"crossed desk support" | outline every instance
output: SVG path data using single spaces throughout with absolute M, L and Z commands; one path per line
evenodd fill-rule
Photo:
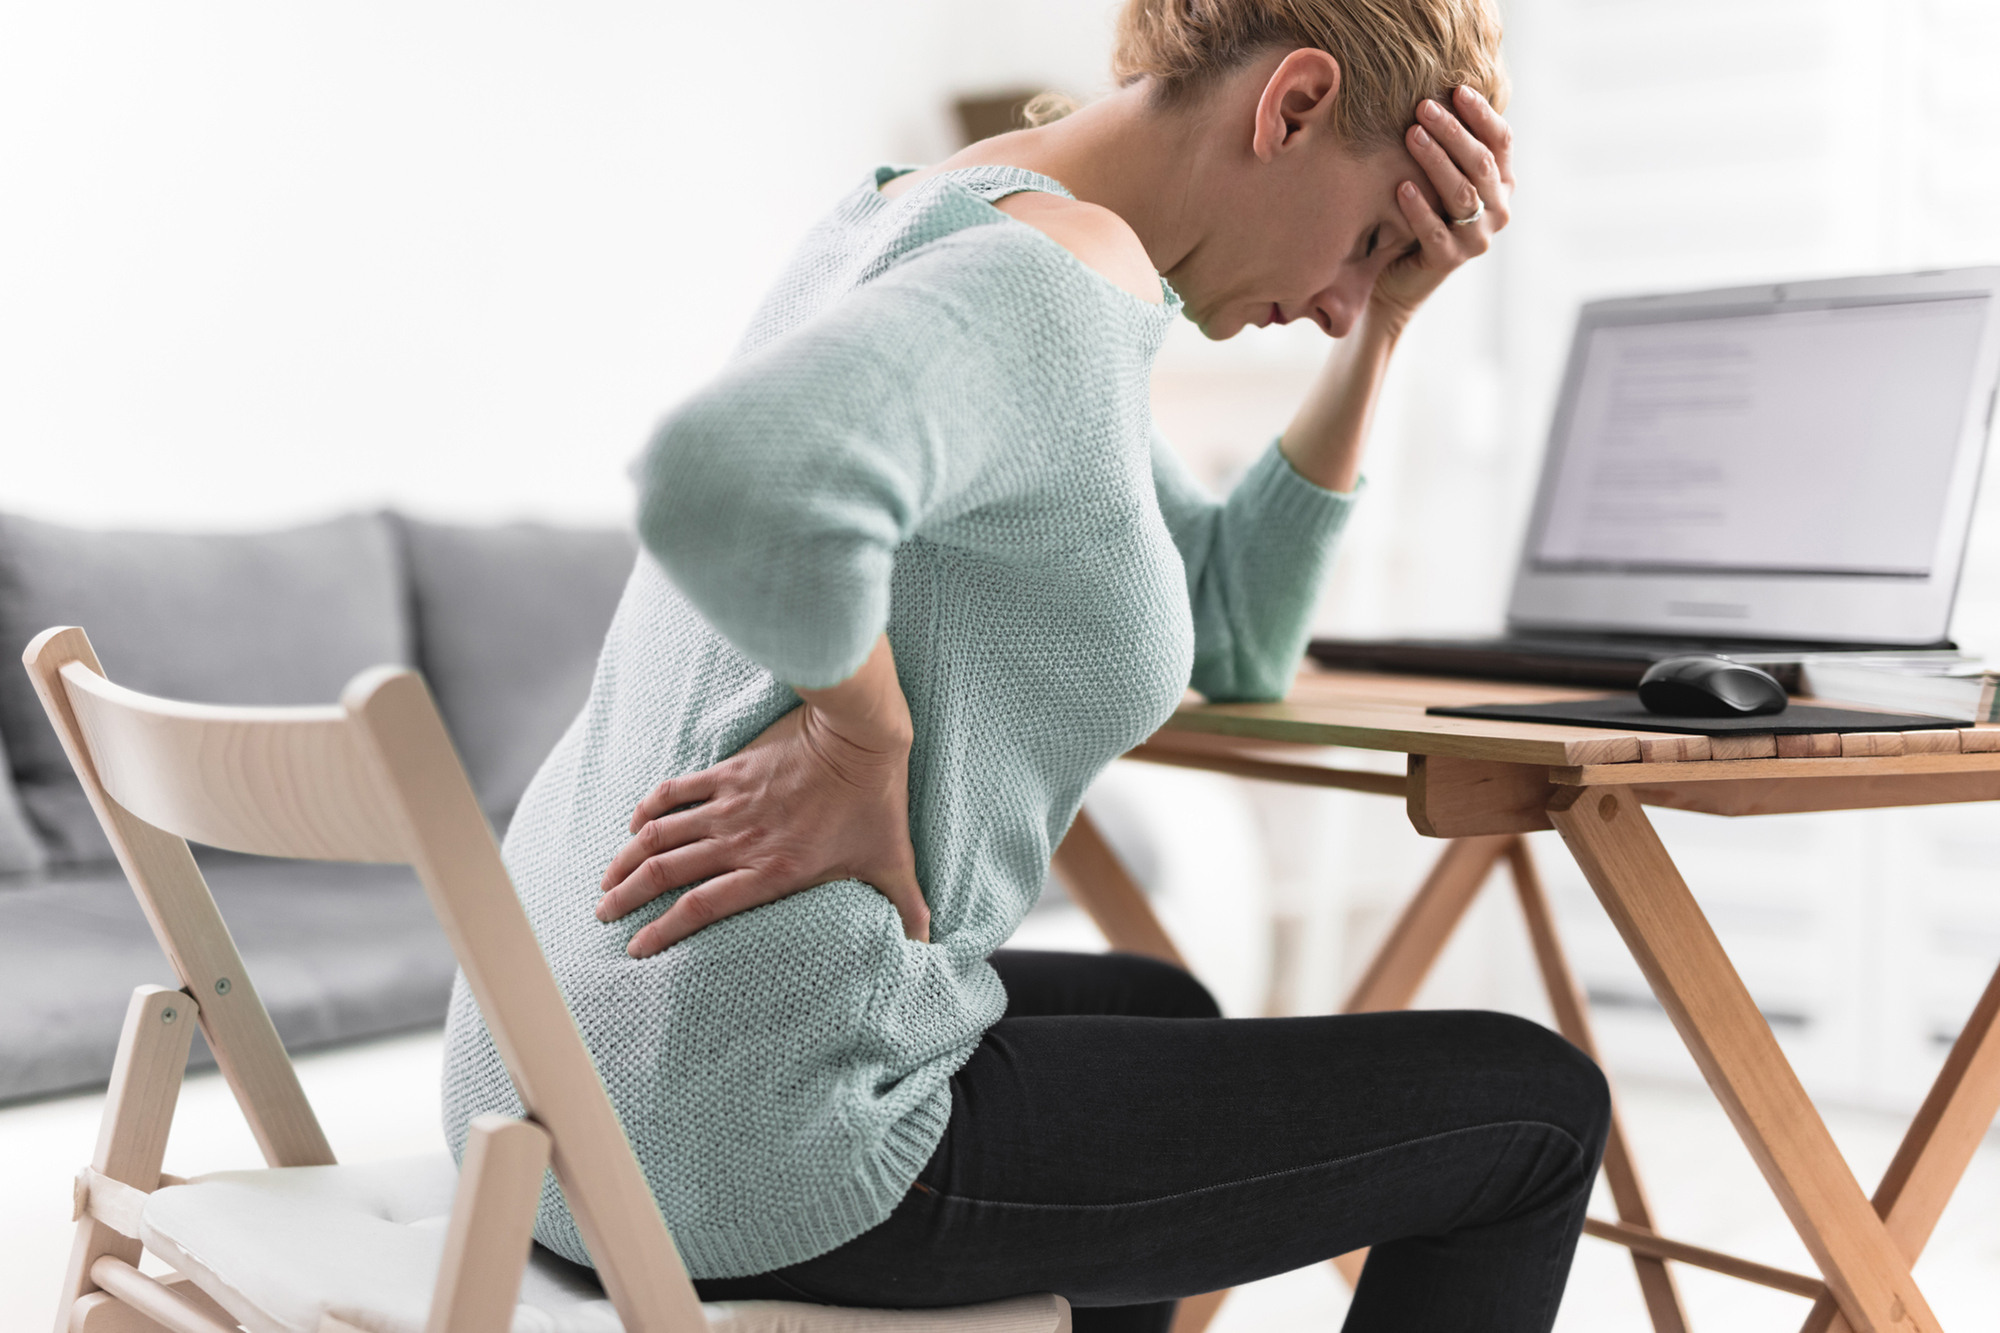
M 1899 773 L 1828 774 L 1803 796 L 1773 781 L 1703 783 L 1714 790 L 1689 797 L 1634 770 L 1605 779 L 1602 765 L 1566 769 L 1411 755 L 1407 777 L 1291 761 L 1283 747 L 1164 732 L 1130 758 L 1296 784 L 1405 796 L 1417 831 L 1450 840 L 1349 997 L 1344 1013 L 1406 1007 L 1495 865 L 1506 862 L 1560 1032 L 1595 1058 L 1585 1002 L 1568 965 L 1523 833 L 1552 827 L 1561 835 L 1807 1247 L 1822 1277 L 1793 1273 L 1657 1235 L 1623 1127 L 1615 1113 L 1603 1163 L 1618 1220 L 1589 1220 L 1586 1233 L 1628 1247 L 1656 1333 L 1685 1333 L 1689 1325 L 1667 1261 L 1687 1263 L 1812 1299 L 1802 1333 L 1933 1333 L 1941 1327 L 1909 1272 L 2000 1107 L 2000 976 L 1997 971 L 1955 1044 L 1870 1204 L 1647 817 L 1641 802 L 1738 813 L 1996 798 L 1995 772 L 1906 776 L 1893 799 L 1877 783 L 1897 781 Z M 1055 856 L 1055 871 L 1114 947 L 1183 963 L 1146 901 L 1086 816 L 1081 816 Z M 1175 1333 L 1201 1333 L 1228 1294 L 1221 1291 L 1183 1301 Z M 1365 1252 L 1333 1260 L 1349 1281 L 1358 1280 Z M 1652 777 L 1671 766 L 1646 763 Z

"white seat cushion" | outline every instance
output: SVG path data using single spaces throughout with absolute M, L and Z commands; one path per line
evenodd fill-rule
M 380 1163 L 219 1173 L 151 1193 L 143 1211 L 139 1237 L 147 1248 L 191 1279 L 254 1333 L 315 1333 L 324 1313 L 372 1333 L 423 1333 L 441 1257 L 458 1170 L 448 1154 Z M 1068 1333 L 1068 1304 L 1056 1296 L 1035 1296 L 948 1310 L 910 1311 L 865 1310 L 776 1302 L 734 1302 L 703 1306 L 713 1333 Z M 622 1333 L 621 1321 L 589 1271 L 536 1246 L 523 1281 L 512 1333 Z

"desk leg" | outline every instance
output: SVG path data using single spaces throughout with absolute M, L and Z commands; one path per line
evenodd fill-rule
M 1841 1310 L 1857 1333 L 1938 1333 L 1940 1326 L 1911 1275 L 1908 1263 L 1855 1181 L 1772 1033 L 1633 794 L 1623 789 L 1576 788 L 1552 802 L 1549 814 L 1823 1274 Z
M 1051 868 L 1074 900 L 1085 910 L 1113 949 L 1148 956 L 1188 970 L 1184 960 L 1144 896 L 1086 812 L 1079 810 L 1069 831 L 1053 856 Z
M 1914 1264 L 2000 1107 L 2000 970 L 1996 972 L 1959 1037 L 1877 1189 L 1873 1203 L 1904 1258 Z M 1801 1333 L 1851 1333 L 1850 1327 L 1829 1298 L 1816 1302 Z
M 1511 841 L 1512 834 L 1458 838 L 1448 843 L 1419 890 L 1410 901 L 1343 1006 L 1342 1013 L 1382 1012 L 1407 1008 L 1456 927 Z
M 1517 895 L 1559 1031 L 1574 1045 L 1601 1064 L 1589 1024 L 1586 1004 L 1563 951 L 1550 908 L 1526 841 L 1518 836 L 1510 839 L 1506 854 Z M 1624 1223 L 1654 1231 L 1648 1204 L 1615 1105 L 1603 1165 L 1619 1219 Z M 1631 1256 L 1655 1333 L 1688 1333 L 1687 1316 L 1672 1275 L 1664 1260 L 1633 1251 Z

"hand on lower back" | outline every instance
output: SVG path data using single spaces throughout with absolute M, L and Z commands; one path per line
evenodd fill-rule
M 701 772 L 663 782 L 635 810 L 629 828 L 634 835 L 615 857 L 603 880 L 598 919 L 614 921 L 663 894 L 694 886 L 632 938 L 627 951 L 636 958 L 655 954 L 717 920 L 821 884 L 853 878 L 875 887 L 896 907 L 908 938 L 928 940 L 928 911 L 917 881 L 908 824 L 909 715 L 884 638 L 856 677 L 828 690 L 800 690 L 804 703 L 781 718 L 735 756 Z

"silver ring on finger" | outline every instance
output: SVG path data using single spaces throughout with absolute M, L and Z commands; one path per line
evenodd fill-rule
M 1450 219 L 1452 226 L 1467 226 L 1477 222 L 1483 218 L 1485 211 L 1484 198 L 1479 198 L 1474 212 L 1466 217 Z

